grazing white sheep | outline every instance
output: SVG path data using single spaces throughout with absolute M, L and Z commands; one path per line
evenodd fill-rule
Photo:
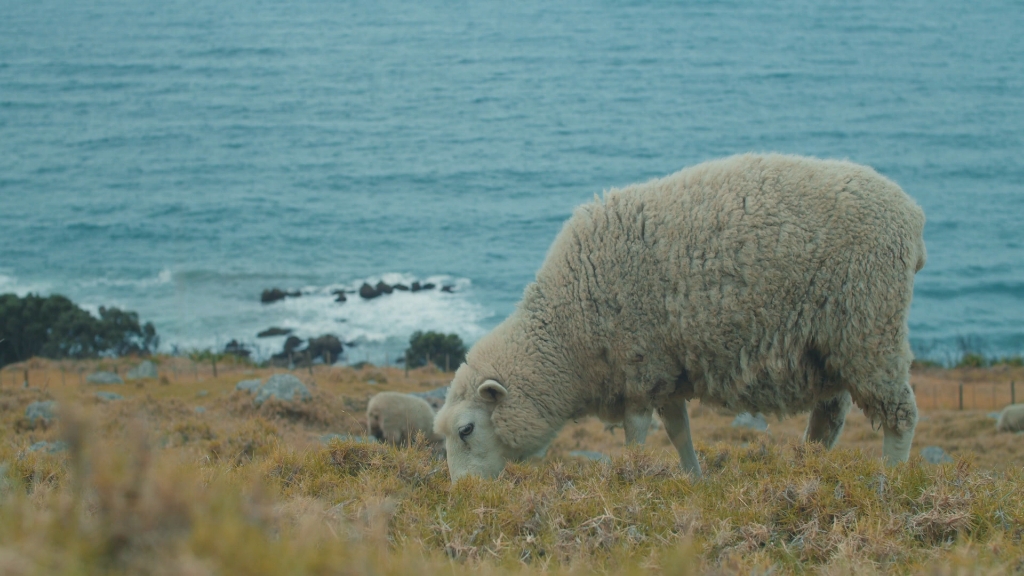
M 664 178 L 608 192 L 603 198 L 579 207 L 564 226 L 514 314 L 475 344 L 456 374 L 434 429 L 445 436 L 452 481 L 466 474 L 496 476 L 506 463 L 544 450 L 567 420 L 593 413 L 607 422 L 623 422 L 628 443 L 643 443 L 654 411 L 658 411 L 686 470 L 701 475 L 691 441 L 686 401 L 694 398 L 735 411 L 783 415 L 811 410 L 806 439 L 833 446 L 853 401 L 884 430 L 883 451 L 887 462 L 907 460 L 917 418 L 915 398 L 909 384 L 910 351 L 907 322 L 915 274 L 925 264 L 924 213 L 898 186 L 869 168 L 848 162 L 779 155 L 748 154 L 700 164 Z
M 434 411 L 425 399 L 397 392 L 381 392 L 372 397 L 367 408 L 367 420 L 370 434 L 379 440 L 395 444 L 408 444 L 412 442 L 417 432 L 421 432 L 432 443 L 439 443 L 443 441 L 443 437 L 436 435 L 433 430 Z
M 1001 412 L 997 421 L 996 426 L 997 431 L 1006 432 L 1015 432 L 1024 431 L 1024 404 L 1013 404 L 1005 407 Z

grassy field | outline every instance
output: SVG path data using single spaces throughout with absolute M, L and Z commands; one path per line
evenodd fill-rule
M 386 574 L 667 573 L 1021 573 L 1024 567 L 1024 436 L 997 432 L 988 414 L 1001 400 L 977 410 L 929 409 L 928 393 L 977 386 L 976 398 L 1024 380 L 1022 369 L 926 370 L 913 374 L 922 414 L 911 462 L 887 470 L 880 464 L 881 437 L 855 409 L 835 451 L 799 444 L 806 417 L 770 421 L 767 433 L 730 427 L 732 416 L 701 405 L 691 406 L 693 433 L 707 477 L 697 484 L 677 470 L 677 459 L 663 431 L 653 431 L 643 450 L 626 450 L 621 430 L 608 430 L 594 419 L 566 426 L 544 460 L 510 466 L 497 481 L 467 480 L 451 487 L 446 466 L 421 445 L 403 449 L 323 438 L 329 433 L 364 434 L 365 401 L 378 390 L 424 391 L 446 384 L 452 375 L 425 369 L 315 367 L 294 372 L 312 390 L 312 402 L 295 404 L 271 400 L 256 409 L 249 394 L 233 390 L 237 380 L 269 376 L 273 371 L 237 365 L 197 366 L 181 358 L 159 358 L 161 379 L 104 386 L 84 384 L 84 375 L 98 368 L 126 372 L 132 361 L 79 364 L 32 360 L 0 372 L 0 574 Z M 60 403 L 56 423 L 32 426 L 23 415 L 29 402 L 51 399 Z M 942 446 L 956 462 L 931 466 L 916 456 L 921 447 Z M 571 457 L 574 449 L 610 454 L 610 463 Z M 42 441 L 66 443 L 63 450 L 27 450 Z M 125 399 L 105 403 L 95 392 L 114 391 Z

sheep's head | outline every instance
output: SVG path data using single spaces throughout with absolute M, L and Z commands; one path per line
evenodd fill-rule
M 435 418 L 435 433 L 444 436 L 450 475 L 453 482 L 466 475 L 475 475 L 487 478 L 496 477 L 504 468 L 506 461 L 515 458 L 512 449 L 503 442 L 496 429 L 493 417 L 496 409 L 508 400 L 508 392 L 505 387 L 494 379 L 481 379 L 478 373 L 464 363 L 457 372 L 454 379 L 445 404 Z

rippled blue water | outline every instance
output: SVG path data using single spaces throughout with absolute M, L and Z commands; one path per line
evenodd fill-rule
M 917 351 L 940 358 L 968 340 L 989 354 L 1021 353 L 1024 341 L 1024 6 L 1020 1 L 716 2 L 573 3 L 560 0 L 510 2 L 132 1 L 5 1 L 0 19 L 0 291 L 60 292 L 91 306 L 108 303 L 134 309 L 155 322 L 166 347 L 220 345 L 233 337 L 255 342 L 255 332 L 272 324 L 292 326 L 303 335 L 331 331 L 364 343 L 363 350 L 397 349 L 415 327 L 455 330 L 472 341 L 510 312 L 571 208 L 605 189 L 660 176 L 706 159 L 752 150 L 842 157 L 874 166 L 916 198 L 927 214 L 928 265 L 918 276 L 910 326 Z M 334 305 L 328 291 L 386 275 L 393 280 L 431 277 L 459 285 L 456 294 L 403 295 Z M 309 295 L 268 306 L 258 303 L 259 291 L 270 286 L 305 289 Z

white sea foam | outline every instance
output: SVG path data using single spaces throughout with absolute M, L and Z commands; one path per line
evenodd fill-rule
M 79 282 L 79 286 L 86 289 L 100 287 L 137 288 L 143 289 L 150 288 L 171 283 L 173 279 L 173 273 L 170 268 L 164 267 L 156 275 L 137 279 L 101 277 L 89 279 L 85 279 Z
M 42 294 L 48 294 L 51 288 L 50 284 L 42 282 L 25 282 L 10 274 L 6 273 L 0 272 L 0 294 L 14 293 L 22 298 L 29 293 Z
M 302 295 L 264 305 L 254 298 L 216 302 L 205 299 L 194 301 L 185 315 L 181 309 L 160 328 L 165 349 L 221 349 L 230 339 L 237 339 L 251 348 L 260 360 L 280 351 L 287 336 L 258 338 L 257 333 L 271 326 L 292 329 L 291 335 L 306 339 L 326 334 L 334 334 L 347 344 L 345 360 L 352 362 L 368 359 L 379 364 L 387 357 L 391 363 L 403 354 L 411 334 L 418 330 L 458 334 L 469 345 L 485 333 L 494 313 L 479 303 L 469 279 L 441 275 L 422 278 L 400 273 L 389 273 L 343 283 L 319 286 L 309 285 L 298 288 Z M 380 281 L 409 286 L 417 280 L 423 284 L 434 283 L 435 288 L 416 292 L 396 290 L 373 299 L 363 299 L 357 292 L 364 282 L 375 285 Z M 347 302 L 337 303 L 334 291 L 346 292 Z M 452 286 L 452 292 L 441 291 L 442 286 Z

